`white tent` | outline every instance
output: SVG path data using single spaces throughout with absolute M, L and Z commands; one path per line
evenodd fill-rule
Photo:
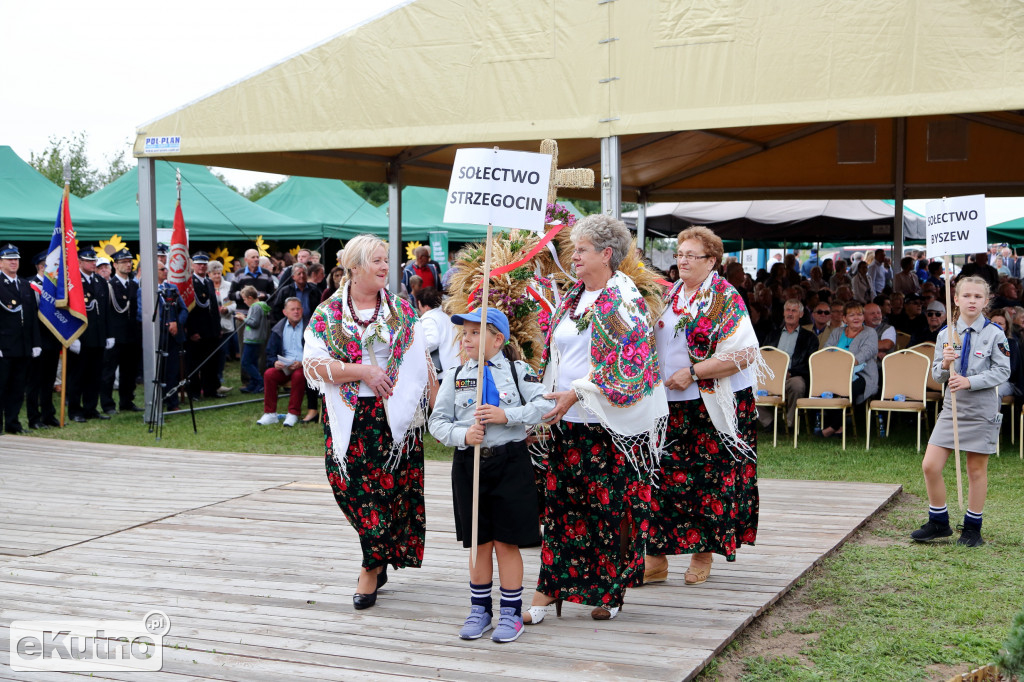
M 691 224 L 715 226 L 715 232 L 724 239 L 747 239 L 752 246 L 771 243 L 842 242 L 861 242 L 888 235 L 896 212 L 893 203 L 882 200 L 762 200 L 758 201 L 696 202 L 666 202 L 647 205 L 646 228 L 654 233 L 671 236 Z M 908 239 L 925 239 L 926 218 L 906 209 L 903 214 L 904 235 Z M 638 210 L 622 214 L 627 222 L 636 223 Z

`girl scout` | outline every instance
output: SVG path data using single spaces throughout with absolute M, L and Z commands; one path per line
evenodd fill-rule
M 531 459 L 526 447 L 526 428 L 542 422 L 542 415 L 554 408 L 554 402 L 543 398 L 544 387 L 528 364 L 505 357 L 501 351 L 510 334 L 507 317 L 499 310 L 487 309 L 488 331 L 485 350 L 487 361 L 481 405 L 475 404 L 481 311 L 451 317 L 453 323 L 464 326 L 462 351 L 472 360 L 445 372 L 429 423 L 429 430 L 440 443 L 455 448 L 452 471 L 453 497 L 457 537 L 468 548 L 471 544 L 474 445 L 481 444 L 477 562 L 470 564 L 471 611 L 460 633 L 462 639 L 477 639 L 492 628 L 492 548 L 498 559 L 501 597 L 499 619 L 491 639 L 497 642 L 513 642 L 523 632 L 522 599 L 523 561 L 518 547 L 540 544 L 538 501 Z
M 1003 331 L 984 317 L 983 313 L 989 301 L 989 288 L 985 280 L 972 275 L 958 280 L 954 300 L 960 314 L 955 318 L 955 343 L 950 345 L 945 327 L 939 332 L 932 367 L 932 374 L 936 381 L 947 384 L 942 410 L 929 441 L 922 465 L 930 505 L 928 522 L 911 534 L 912 539 L 923 542 L 952 535 L 946 504 L 946 492 L 942 472 L 947 459 L 954 446 L 950 392 L 956 392 L 959 442 L 961 449 L 967 451 L 967 468 L 969 481 L 968 506 L 958 544 L 973 547 L 984 545 L 981 535 L 982 513 L 987 491 L 988 456 L 995 452 L 1001 417 L 997 387 L 1008 379 L 1010 373 L 1009 348 Z

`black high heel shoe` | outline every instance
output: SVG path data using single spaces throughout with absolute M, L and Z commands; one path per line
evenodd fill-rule
M 357 593 L 353 594 L 353 603 L 355 610 L 363 610 L 371 607 L 375 605 L 377 598 L 377 590 L 370 594 L 363 594 Z
M 387 569 L 385 564 L 377 574 L 376 579 L 377 579 L 375 591 L 370 594 L 355 593 L 353 596 L 353 605 L 356 610 L 363 610 L 371 607 L 375 605 L 377 598 L 377 592 L 388 582 Z

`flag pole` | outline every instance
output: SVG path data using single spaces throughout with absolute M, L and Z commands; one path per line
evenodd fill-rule
M 956 474 L 958 503 L 960 511 L 963 511 L 963 493 L 960 450 L 958 432 L 957 403 L 956 392 L 950 390 Z M 953 305 L 953 300 L 951 296 L 951 281 L 953 274 L 952 256 L 950 256 L 949 270 L 945 280 L 946 301 Z M 956 337 L 955 332 L 956 320 L 948 320 L 947 325 L 947 331 L 948 345 L 953 348 Z M 950 367 L 950 378 L 956 375 L 955 361 Z
M 60 423 L 60 428 L 64 428 L 65 424 L 66 410 L 67 362 L 67 346 L 62 343 L 61 358 Z M 71 176 L 70 161 L 65 161 L 64 166 L 64 181 L 63 202 L 68 202 L 70 194 L 70 182 Z M 62 232 L 64 228 L 63 223 L 64 209 L 62 205 L 61 212 Z M 62 249 L 66 248 L 62 240 Z
M 478 354 L 478 365 L 476 389 L 476 407 L 480 408 L 483 395 L 484 372 L 486 360 L 487 320 L 489 297 L 489 286 L 491 266 L 491 257 L 493 234 L 493 225 L 489 223 L 487 229 L 483 277 L 480 331 Z M 471 566 L 475 568 L 477 553 L 477 541 L 479 521 L 479 480 L 481 453 L 481 444 L 475 444 L 474 449 L 471 541 Z
M 63 347 L 61 351 L 61 379 L 60 402 L 60 428 L 64 428 L 65 424 L 65 404 L 67 377 L 67 347 Z

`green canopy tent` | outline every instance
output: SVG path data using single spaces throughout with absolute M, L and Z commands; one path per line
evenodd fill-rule
M 1024 217 L 1019 217 L 996 224 L 988 226 L 987 230 L 988 234 L 988 241 L 991 243 L 1004 242 L 1010 247 L 1017 248 L 1024 246 Z
M 286 216 L 307 222 L 321 224 L 325 236 L 345 240 L 364 233 L 372 233 L 386 238 L 388 233 L 387 217 L 340 180 L 292 176 L 270 193 L 255 202 L 258 205 Z
M 34 241 L 48 241 L 52 236 L 63 189 L 51 182 L 18 156 L 10 146 L 0 146 L 0 238 L 3 242 Z M 127 217 L 113 214 L 71 195 L 70 210 L 73 224 L 80 240 L 106 239 L 115 233 L 138 239 L 138 210 L 136 206 L 134 215 Z
M 258 235 L 268 239 L 322 239 L 324 230 L 321 224 L 289 217 L 255 204 L 233 191 L 211 173 L 205 166 L 158 161 L 156 165 L 157 228 L 172 228 L 176 197 L 176 170 L 181 169 L 182 181 L 181 192 L 183 213 L 190 239 L 196 241 L 213 241 L 232 240 L 255 241 Z M 138 172 L 137 167 L 124 174 L 114 182 L 84 199 L 87 204 L 133 220 L 138 225 L 139 209 L 137 204 Z
M 447 232 L 449 241 L 476 241 L 486 239 L 486 226 L 463 224 L 448 224 L 443 221 L 448 192 L 444 189 L 412 186 L 407 186 L 402 189 L 402 241 L 408 241 L 429 238 L 429 232 L 438 231 Z M 378 208 L 386 220 L 389 201 Z

